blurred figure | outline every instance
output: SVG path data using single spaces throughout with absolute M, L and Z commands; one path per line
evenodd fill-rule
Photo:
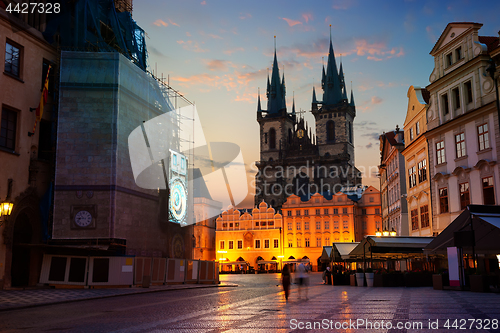
M 282 270 L 282 282 L 286 300 L 287 302 L 288 300 L 289 293 L 291 281 L 291 275 L 290 270 L 288 264 L 285 264 Z
M 308 299 L 308 291 L 307 287 L 308 281 L 307 269 L 304 263 L 300 263 L 297 269 L 296 273 L 296 277 L 298 281 L 299 287 L 298 292 L 299 290 L 299 298 L 301 298 L 302 288 L 304 287 L 305 289 L 306 299 Z
M 325 272 L 325 283 L 329 285 L 332 285 L 332 275 L 330 267 L 328 266 Z

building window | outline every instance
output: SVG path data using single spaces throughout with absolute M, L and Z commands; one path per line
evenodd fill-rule
M 255 222 L 255 226 L 258 227 L 259 226 L 259 222 Z
M 330 238 L 328 237 L 326 237 L 325 240 L 325 246 L 329 246 L 330 242 Z
M 297 238 L 297 247 L 301 247 L 301 239 L 299 238 Z
M 456 60 L 457 61 L 458 61 L 462 59 L 462 51 L 461 47 L 459 47 L 455 50 Z
M 220 241 L 220 246 L 219 246 L 221 250 L 225 249 L 225 242 L 224 241 Z
M 367 222 L 368 221 L 364 220 L 362 222 L 362 229 L 365 230 L 367 229 Z
M 328 215 L 329 213 L 329 209 L 324 209 L 324 215 Z M 337 212 L 334 212 L 334 214 L 338 214 L 338 209 Z M 335 211 L 335 209 L 333 210 Z
M 236 222 L 235 225 L 235 227 L 239 228 L 239 222 Z
M 455 134 L 456 150 L 456 157 L 459 158 L 460 158 L 466 155 L 465 138 L 465 137 L 463 132 L 456 135 Z
M 452 65 L 453 64 L 453 60 L 452 53 L 450 53 L 445 56 L 446 58 L 446 67 L 448 67 Z
M 466 103 L 468 104 L 473 102 L 472 86 L 471 81 L 467 81 L 469 82 L 466 82 L 464 86 L 465 86 L 466 99 Z
M 279 246 L 279 240 L 278 239 L 274 239 L 273 242 L 274 248 L 278 248 Z
M 412 230 L 418 230 L 418 209 L 415 209 L 411 211 L 411 216 Z
M 491 176 L 482 179 L 483 185 L 483 199 L 484 205 L 495 205 L 494 188 L 493 177 Z
M 452 90 L 453 103 L 454 107 L 455 110 L 460 108 L 460 97 L 459 88 L 457 87 Z
M 343 214 L 348 214 L 348 208 L 343 208 Z
M 379 232 L 381 229 L 381 222 L 380 221 L 376 221 L 376 228 Z
M 416 169 L 414 165 L 413 167 L 409 168 L 408 171 L 409 187 L 411 188 L 415 186 L 416 186 Z
M 243 240 L 238 240 L 237 245 L 238 243 L 238 249 L 242 249 L 243 242 L 241 241 Z
M 320 221 L 316 221 L 316 230 L 320 230 L 321 228 L 321 222 Z
M 348 221 L 343 221 L 343 229 L 348 229 L 349 228 L 348 223 Z
M 231 227 L 233 227 L 233 223 L 229 223 L 229 227 L 233 228 Z
M 270 249 L 270 241 L 271 240 L 268 239 L 264 240 L 264 248 L 268 249 L 269 247 Z
M 309 221 L 305 221 L 304 224 L 304 230 L 309 230 Z
M 269 131 L 269 148 L 271 149 L 275 149 L 276 147 L 276 132 L 274 128 L 271 128 Z
M 444 140 L 443 140 L 436 143 L 436 144 L 437 164 L 441 164 L 446 162 L 445 155 Z
M 339 229 L 339 221 L 334 221 L 334 229 Z
M 375 200 L 373 199 L 376 199 L 372 196 L 369 197 L 369 202 L 374 202 Z
M 321 210 L 320 209 L 316 209 L 316 215 L 321 215 Z
M 425 228 L 429 227 L 429 220 L 428 205 L 425 205 L 420 207 L 420 212 L 421 228 Z
M 5 72 L 13 75 L 17 77 L 21 76 L 20 75 L 20 66 L 21 52 L 21 48 L 17 46 L 15 46 L 11 43 L 7 42 L 6 44 L 5 61 L 5 69 L 4 67 Z
M 305 247 L 310 247 L 310 242 L 309 238 L 305 238 Z
M 327 137 L 327 141 L 334 141 L 335 139 L 335 125 L 334 121 L 328 121 L 326 124 Z
M 227 223 L 223 223 L 222 227 L 223 225 L 223 228 L 225 228 L 227 227 Z
M 367 210 L 366 209 L 362 209 L 362 215 L 366 215 L 367 214 Z
M 489 142 L 488 129 L 488 124 L 486 123 L 477 127 L 478 138 L 479 146 L 479 151 L 484 150 L 490 148 Z
M 262 226 L 266 226 L 266 222 L 260 222 L 261 227 Z
M 329 221 L 324 221 L 324 224 L 325 228 L 323 229 L 328 230 L 329 230 L 329 224 L 330 226 Z
M 447 188 L 442 188 L 440 189 L 439 190 L 440 209 L 440 213 L 447 213 L 448 211 L 448 201 Z
M 419 183 L 421 183 L 427 180 L 426 163 L 426 158 L 418 163 L 418 175 Z
M 264 143 L 267 144 L 268 142 L 268 133 L 264 133 Z
M 296 230 L 301 230 L 301 222 L 296 222 Z
M 441 100 L 442 105 L 443 115 L 448 115 L 449 113 L 449 103 L 448 94 L 443 94 Z
M 380 214 L 380 209 L 378 208 L 375 209 L 375 214 Z
M 288 247 L 291 248 L 293 247 L 293 242 L 290 238 L 288 241 Z
M 229 241 L 228 244 L 228 249 L 230 249 L 230 250 L 234 248 L 234 246 L 233 241 Z
M 1 119 L 0 142 L 0 146 L 10 150 L 15 151 L 15 147 L 17 123 L 17 112 L 3 108 L 2 111 Z
M 463 210 L 470 204 L 469 185 L 468 183 L 462 183 L 458 186 L 460 186 L 460 196 L 461 210 Z
M 288 211 L 287 212 L 287 216 L 292 216 L 292 211 L 290 210 Z
M 288 222 L 288 230 L 291 231 L 293 229 L 292 224 L 292 222 Z
M 296 216 L 300 216 L 301 214 L 300 210 L 297 210 L 296 212 Z
M 260 240 L 255 240 L 255 247 L 256 249 L 261 247 L 261 245 Z
M 420 124 L 418 120 L 416 123 L 416 135 L 419 135 L 420 133 Z
M 333 208 L 334 214 L 334 215 L 338 215 L 338 210 L 336 207 L 334 210 Z M 325 214 L 326 214 L 326 213 L 325 212 Z
M 319 237 L 320 238 L 316 238 L 316 247 L 321 247 L 322 246 L 321 243 L 321 238 Z
M 308 216 L 309 214 L 309 210 L 305 209 L 307 210 L 304 210 L 304 215 Z
M 410 129 L 410 141 L 414 139 L 414 135 L 413 128 L 412 126 Z

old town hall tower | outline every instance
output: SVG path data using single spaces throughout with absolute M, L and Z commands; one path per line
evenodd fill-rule
M 352 90 L 349 102 L 347 95 L 342 65 L 337 69 L 331 38 L 327 66 L 322 72 L 323 101 L 318 101 L 313 86 L 312 113 L 315 119 L 316 133 L 312 133 L 304 119 L 296 114 L 294 100 L 291 113 L 287 111 L 285 96 L 286 92 L 284 73 L 281 78 L 275 49 L 271 78 L 267 80 L 267 111 L 261 108 L 260 93 L 258 98 L 257 113 L 257 120 L 260 126 L 260 161 L 255 162 L 259 171 L 256 176 L 255 204 L 258 205 L 263 200 L 275 208 L 280 209 L 288 196 L 295 194 L 304 199 L 317 192 L 329 195 L 336 193 L 344 186 L 361 186 L 361 176 L 354 163 L 354 142 L 353 123 L 356 113 Z

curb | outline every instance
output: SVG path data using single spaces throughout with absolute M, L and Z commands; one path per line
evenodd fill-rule
M 24 309 L 37 307 L 60 304 L 77 302 L 81 301 L 101 299 L 124 296 L 136 295 L 141 294 L 161 292 L 194 289 L 217 288 L 225 288 L 238 287 L 238 284 L 218 284 L 216 285 L 184 285 L 181 287 L 177 288 L 159 289 L 147 290 L 149 288 L 144 288 L 145 290 L 137 291 L 128 293 L 107 295 L 95 296 L 77 299 L 55 301 L 51 301 L 46 303 L 39 303 L 22 305 L 2 308 L 0 306 L 0 312 L 5 312 L 7 311 Z

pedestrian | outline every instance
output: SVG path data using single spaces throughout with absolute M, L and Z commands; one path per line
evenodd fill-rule
M 282 283 L 285 295 L 286 302 L 288 300 L 289 293 L 291 281 L 291 275 L 290 270 L 288 264 L 285 264 L 282 270 Z
M 328 266 L 325 272 L 326 284 L 331 285 L 332 285 L 332 275 L 330 267 Z
M 297 268 L 296 277 L 298 281 L 299 287 L 299 298 L 301 298 L 302 288 L 305 288 L 306 299 L 308 299 L 308 291 L 307 286 L 308 282 L 307 269 L 304 263 L 300 263 L 298 267 Z

